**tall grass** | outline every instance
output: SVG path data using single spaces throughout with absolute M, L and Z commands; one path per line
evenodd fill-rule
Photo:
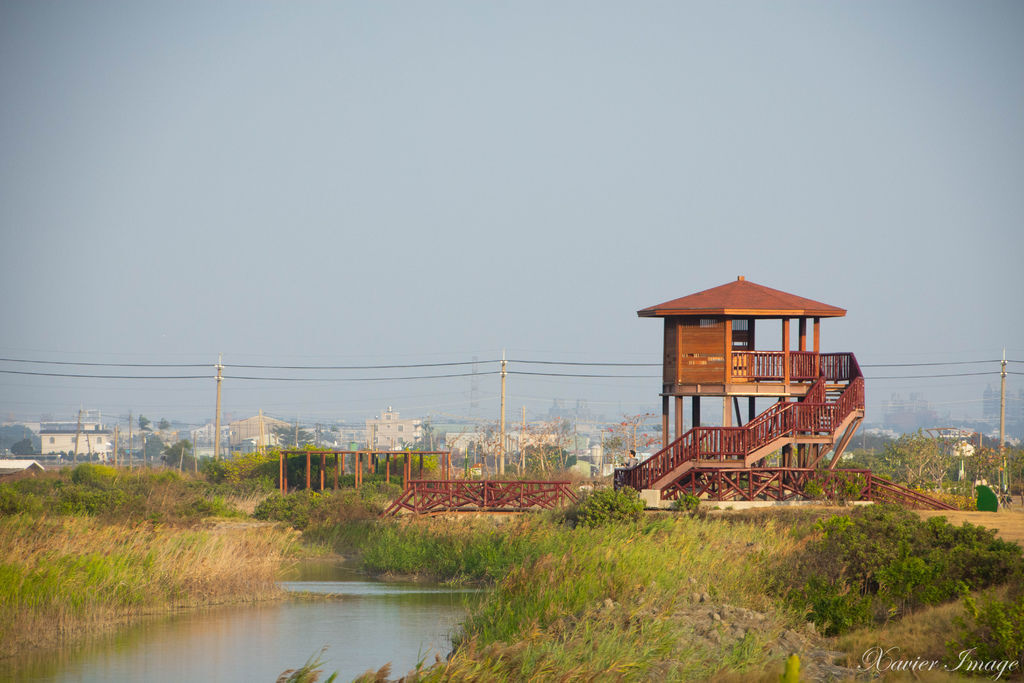
M 6 655 L 30 645 L 47 645 L 105 623 L 141 614 L 181 607 L 264 599 L 278 594 L 275 579 L 281 559 L 295 540 L 294 533 L 265 527 L 257 534 L 246 528 L 188 529 L 136 523 L 109 524 L 90 517 L 47 518 L 15 515 L 0 518 L 0 653 Z
M 764 590 L 765 570 L 796 545 L 787 527 L 768 520 L 736 521 L 664 515 L 633 523 L 573 529 L 545 516 L 524 516 L 500 525 L 493 519 L 414 519 L 377 523 L 346 539 L 358 543 L 364 566 L 371 572 L 414 575 L 440 580 L 482 582 L 494 587 L 468 614 L 451 659 L 420 674 L 424 680 L 542 680 L 676 678 L 704 678 L 723 668 L 739 670 L 762 663 L 767 655 L 754 636 L 712 647 L 693 636 L 691 593 L 707 593 L 711 602 L 775 613 L 782 625 L 796 625 L 802 617 L 775 602 Z

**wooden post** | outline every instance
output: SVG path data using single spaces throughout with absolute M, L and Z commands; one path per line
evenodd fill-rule
M 668 395 L 662 395 L 662 432 L 663 436 L 662 441 L 662 447 L 663 449 L 667 448 L 670 440 L 669 437 L 669 405 L 670 401 Z
M 320 491 L 323 492 L 325 487 L 325 480 L 326 458 L 326 452 L 321 452 L 320 484 Z
M 385 475 L 386 483 L 390 483 L 390 454 L 385 454 Z
M 675 434 L 674 439 L 679 439 L 683 434 L 684 421 L 683 414 L 684 410 L 683 407 L 683 396 L 675 396 Z
M 337 491 L 339 487 L 339 453 L 335 451 L 334 456 L 334 490 Z
M 756 406 L 756 398 L 752 396 L 748 398 L 748 422 L 753 420 L 755 416 Z
M 783 358 L 783 376 L 784 390 L 788 395 L 789 389 L 791 371 L 790 342 L 790 327 L 788 318 L 782 319 L 782 336 Z
M 798 319 L 799 349 L 801 351 L 807 351 L 807 319 L 803 317 Z
M 306 451 L 306 488 L 308 491 L 311 487 L 311 455 L 309 451 Z
M 732 359 L 732 338 L 733 334 L 732 323 L 732 319 L 728 318 L 725 321 L 725 337 L 724 360 L 725 364 L 724 373 L 724 384 L 730 384 L 733 376 Z
M 692 417 L 691 415 L 692 428 L 696 428 L 700 426 L 701 423 L 700 418 L 700 396 L 694 396 L 691 401 L 691 407 Z
M 815 317 L 813 320 L 813 340 L 814 362 L 814 374 L 816 379 L 820 374 L 820 317 Z
M 724 396 L 722 400 L 722 427 L 732 427 L 731 406 L 730 396 Z

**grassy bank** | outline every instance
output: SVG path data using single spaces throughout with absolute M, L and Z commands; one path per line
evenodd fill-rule
M 786 527 L 764 520 L 738 522 L 673 515 L 650 516 L 638 522 L 572 529 L 554 516 L 531 515 L 500 521 L 493 519 L 406 519 L 364 526 L 361 533 L 339 534 L 342 551 L 358 544 L 365 567 L 371 572 L 491 585 L 492 589 L 470 615 L 458 635 L 452 660 L 421 673 L 424 680 L 468 679 L 497 680 L 704 678 L 721 670 L 754 671 L 777 658 L 769 645 L 785 631 L 801 624 L 802 615 L 766 593 L 760 577 L 795 545 Z
M 84 463 L 75 468 L 0 485 L 0 657 L 30 648 L 49 648 L 141 615 L 185 607 L 267 599 L 279 595 L 275 581 L 282 559 L 297 546 L 297 532 L 254 521 L 245 513 L 266 495 L 250 491 L 243 495 L 201 479 L 172 471 L 126 470 Z
M 281 559 L 295 541 L 295 535 L 282 529 L 241 527 L 217 529 L 194 529 L 135 523 L 110 523 L 87 517 L 33 517 L 18 515 L 0 519 L 0 654 L 7 655 L 30 646 L 50 646 L 88 631 L 142 614 L 190 606 L 265 599 L 277 595 L 275 581 Z
M 490 585 L 481 602 L 470 610 L 450 659 L 415 674 L 420 680 L 702 680 L 715 677 L 777 679 L 788 653 L 800 652 L 805 677 L 842 679 L 851 677 L 870 643 L 898 646 L 906 653 L 950 662 L 952 650 L 976 647 L 992 659 L 1022 657 L 1024 604 L 1018 591 L 1024 566 L 1020 548 L 979 527 L 950 525 L 941 520 L 920 521 L 914 514 L 884 506 L 849 510 L 769 510 L 701 515 L 650 513 L 635 521 L 605 521 L 586 527 L 587 515 L 534 515 L 503 519 L 491 517 L 412 518 L 310 528 L 306 533 L 345 552 L 358 551 L 368 572 Z M 992 598 L 964 599 L 987 589 L 996 590 Z

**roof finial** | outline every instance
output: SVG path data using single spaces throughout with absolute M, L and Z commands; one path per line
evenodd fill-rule
M 737 278 L 737 281 L 745 281 L 745 277 L 743 275 L 739 275 Z

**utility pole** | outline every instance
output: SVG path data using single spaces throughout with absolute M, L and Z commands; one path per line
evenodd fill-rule
M 119 429 L 119 425 L 115 424 L 114 428 L 113 451 L 113 463 L 116 468 L 118 461 L 118 449 Z
M 219 461 L 220 449 L 221 404 L 222 363 L 222 353 L 218 357 L 216 384 L 216 409 L 214 435 L 214 458 Z
M 519 443 L 520 455 L 520 476 L 525 472 L 525 447 L 526 425 L 526 406 L 522 405 L 522 425 Z
M 132 466 L 132 458 L 133 436 L 133 422 L 132 424 L 133 417 L 132 412 L 130 409 L 128 418 L 129 426 L 128 453 L 128 466 L 130 470 Z
M 1003 480 L 1002 483 L 1004 493 L 1008 490 L 1009 484 L 1005 448 L 1005 421 L 1007 365 L 1005 348 L 1004 347 L 1001 365 L 1000 415 L 999 438 L 999 452 L 1002 463 Z
M 76 432 L 74 443 L 75 445 L 73 457 L 73 462 L 77 462 L 77 458 L 79 450 L 79 440 L 81 432 L 82 424 L 82 412 L 81 407 L 78 412 Z
M 263 456 L 265 441 L 263 413 L 262 409 L 259 409 L 259 430 L 257 446 L 257 453 Z
M 499 430 L 500 434 L 498 447 L 499 459 L 498 469 L 501 476 L 505 475 L 505 410 L 506 388 L 507 364 L 505 357 L 505 351 L 503 350 L 501 365 L 501 386 L 500 409 L 500 426 Z

